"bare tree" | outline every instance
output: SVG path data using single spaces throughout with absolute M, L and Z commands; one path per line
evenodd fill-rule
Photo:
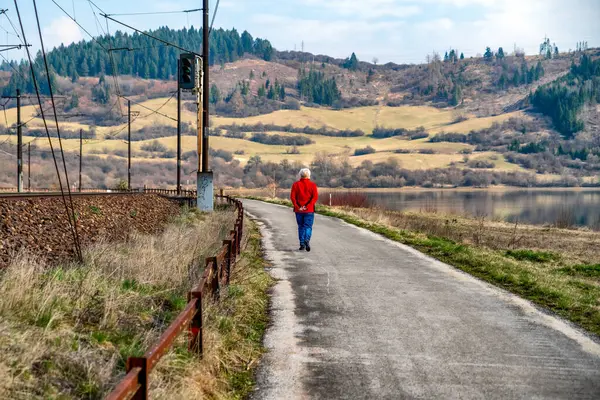
M 372 60 L 373 64 L 376 65 L 378 64 L 379 60 L 377 57 L 374 57 Z

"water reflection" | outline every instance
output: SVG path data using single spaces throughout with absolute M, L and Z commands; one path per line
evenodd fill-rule
M 550 224 L 586 226 L 598 229 L 600 225 L 600 191 L 596 190 L 508 190 L 502 191 L 492 190 L 488 191 L 484 190 L 467 191 L 463 190 L 431 190 L 427 191 L 367 192 L 368 197 L 377 205 L 392 210 L 432 211 L 476 215 L 484 215 L 495 218 L 499 218 L 512 222 L 517 220 L 524 223 L 539 224 Z M 322 200 L 326 201 L 328 196 L 325 192 Z
M 375 205 L 387 209 L 402 211 L 430 211 L 476 216 L 485 216 L 489 219 L 497 219 L 513 222 L 518 221 L 525 224 L 546 225 L 565 227 L 573 226 L 588 227 L 600 231 L 600 189 L 556 189 L 534 190 L 518 189 L 462 190 L 447 189 L 441 190 L 370 190 L 365 192 Z M 329 191 L 322 188 L 319 202 L 327 205 L 329 198 Z M 277 197 L 289 198 L 289 190 L 278 190 Z M 272 194 L 259 190 L 255 195 L 272 196 Z

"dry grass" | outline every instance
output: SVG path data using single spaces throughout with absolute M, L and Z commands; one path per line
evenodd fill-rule
M 600 233 L 583 229 L 563 229 L 490 220 L 486 215 L 471 217 L 456 215 L 440 214 L 426 203 L 421 213 L 401 212 L 369 208 L 353 209 L 350 212 L 359 218 L 406 230 L 419 232 L 432 236 L 444 237 L 459 243 L 476 244 L 494 250 L 511 250 L 523 248 L 539 251 L 548 251 L 560 254 L 563 261 L 573 264 L 600 263 Z
M 220 303 L 209 305 L 206 313 L 209 317 L 204 322 L 204 342 L 205 350 L 202 360 L 190 356 L 186 349 L 185 338 L 181 338 L 179 345 L 160 362 L 154 373 L 151 391 L 152 397 L 158 399 L 228 399 L 246 398 L 254 388 L 253 372 L 263 351 L 262 338 L 268 323 L 267 311 L 268 305 L 267 291 L 273 281 L 264 269 L 265 264 L 262 256 L 259 231 L 253 222 L 249 222 L 246 233 L 247 245 L 241 260 L 232 272 L 231 281 L 226 293 L 222 293 Z
M 201 272 L 199 261 L 214 253 L 233 224 L 234 216 L 233 211 L 223 211 L 208 215 L 187 213 L 166 228 L 163 234 L 155 236 L 133 235 L 127 243 L 98 244 L 86 250 L 84 263 L 50 268 L 22 253 L 0 275 L 0 392 L 0 398 L 100 398 L 110 390 L 124 371 L 124 363 L 128 356 L 141 355 L 165 329 L 170 321 L 186 304 L 185 294 L 199 279 Z M 158 382 L 171 382 L 180 371 L 172 366 L 166 369 L 165 376 L 159 372 L 156 378 Z

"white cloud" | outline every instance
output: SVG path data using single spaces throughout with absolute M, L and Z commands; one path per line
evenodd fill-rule
M 427 32 L 430 31 L 447 31 L 453 28 L 455 24 L 451 19 L 447 18 L 438 18 L 440 19 L 431 20 L 420 23 L 419 22 L 416 26 L 419 30 Z
M 322 8 L 339 15 L 348 17 L 353 16 L 362 19 L 374 19 L 386 17 L 404 18 L 419 14 L 423 11 L 417 4 L 405 5 L 401 1 L 395 0 L 371 0 L 367 2 L 363 0 L 330 0 L 326 1 L 320 0 L 302 0 L 303 5 Z
M 74 42 L 77 42 L 83 39 L 83 34 L 77 24 L 67 17 L 63 16 L 52 21 L 49 26 L 44 27 L 43 31 L 43 35 L 46 49 L 49 50 L 62 44 L 68 45 Z

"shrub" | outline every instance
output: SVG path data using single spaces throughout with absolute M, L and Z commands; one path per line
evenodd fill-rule
M 311 139 L 303 136 L 287 136 L 275 134 L 255 133 L 250 139 L 251 141 L 264 144 L 271 145 L 301 146 L 302 146 L 314 143 Z
M 300 154 L 300 151 L 297 146 L 294 146 L 286 150 L 286 154 L 291 154 L 295 155 Z
M 436 151 L 432 149 L 421 149 L 417 151 L 421 154 L 436 154 Z
M 243 132 L 277 132 L 300 133 L 311 135 L 318 135 L 336 137 L 358 137 L 366 135 L 362 130 L 336 130 L 328 128 L 324 126 L 320 128 L 314 128 L 306 125 L 304 128 L 295 127 L 289 124 L 284 126 L 272 124 L 264 124 L 259 122 L 259 123 L 252 125 L 245 124 L 239 125 L 235 124 L 231 125 L 224 125 L 219 127 L 228 131 Z
M 399 136 L 405 136 L 415 140 L 411 138 L 421 138 L 428 137 L 428 135 L 425 131 L 424 127 L 419 127 L 414 130 L 410 130 L 402 128 L 392 129 L 394 128 L 386 128 L 378 126 L 374 129 L 372 134 L 373 138 L 380 139 Z
M 230 152 L 225 150 L 219 149 L 213 150 L 211 147 L 210 151 L 210 155 L 214 157 L 222 158 L 224 160 L 230 163 L 233 159 L 233 154 Z
M 430 138 L 430 142 L 445 142 L 466 143 L 467 141 L 467 135 L 462 134 L 458 133 L 440 133 Z
M 244 139 L 245 137 L 245 133 L 240 131 L 232 130 L 227 130 L 226 134 L 225 132 L 225 137 L 229 138 Z
M 410 140 L 416 140 L 426 138 L 430 135 L 429 134 L 425 132 L 415 132 L 410 135 Z
M 376 152 L 376 151 L 373 147 L 369 146 L 367 146 L 367 147 L 359 149 L 355 149 L 354 155 L 357 156 L 372 154 Z
M 366 194 L 362 192 L 356 191 L 348 191 L 344 192 L 337 192 L 331 193 L 331 202 L 329 196 L 326 195 L 322 197 L 322 203 L 333 206 L 341 206 L 359 208 L 367 208 L 372 207 L 372 202 Z
M 397 149 L 393 151 L 395 152 L 393 153 L 400 154 L 409 154 L 413 152 L 409 149 Z
M 158 141 L 156 140 L 151 141 L 153 142 L 142 144 L 141 149 L 141 150 L 149 152 L 165 152 L 167 151 L 167 147 Z
M 485 160 L 471 160 L 467 162 L 467 164 L 470 168 L 481 169 L 490 169 L 495 167 L 495 163 Z
M 367 99 L 363 99 L 356 97 L 350 98 L 343 98 L 338 100 L 333 103 L 333 108 L 336 109 L 352 108 L 361 107 L 374 106 L 380 103 L 376 100 Z

